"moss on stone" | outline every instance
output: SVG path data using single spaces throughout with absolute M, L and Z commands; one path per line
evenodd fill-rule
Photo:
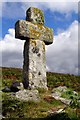
M 53 33 L 52 29 L 51 29 L 40 24 L 34 24 L 24 20 L 20 20 L 18 23 L 19 25 L 18 34 L 17 32 L 16 38 L 23 39 L 29 38 L 42 40 L 43 41 L 44 41 L 46 45 L 47 43 L 47 45 L 52 43 L 53 41 Z
M 33 45 L 34 43 L 35 48 L 36 46 L 36 40 L 30 39 L 30 41 Z
M 37 14 L 35 15 L 40 14 L 39 18 L 41 15 L 41 19 L 44 24 L 44 16 L 42 10 L 38 9 L 39 8 L 34 8 L 34 13 L 35 13 Z
M 42 43 L 44 52 L 45 50 L 45 43 L 43 42 Z
M 38 24 L 42 24 L 43 26 L 44 22 L 44 16 L 43 11 L 37 8 L 31 7 L 27 10 L 26 15 L 27 15 L 26 20 L 27 20 L 35 24 L 37 23 Z

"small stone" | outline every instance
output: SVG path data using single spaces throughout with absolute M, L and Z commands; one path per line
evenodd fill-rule
M 60 109 L 57 108 L 53 108 L 47 112 L 50 114 L 56 114 L 65 112 L 64 108 L 60 108 Z
M 10 87 L 6 86 L 4 87 L 6 88 L 2 89 L 2 92 L 11 92 L 11 91 Z
M 61 93 L 59 92 L 54 92 L 52 95 L 57 101 L 61 95 Z
M 19 84 L 21 85 L 17 87 L 21 90 L 25 89 L 24 88 L 24 87 L 22 83 Z
M 67 88 L 66 86 L 60 86 L 58 87 L 53 89 L 52 92 L 54 93 L 55 91 L 59 92 L 57 91 L 62 92 L 66 92 Z
M 56 112 L 58 113 L 62 113 L 64 109 L 60 109 Z
M 59 100 L 65 104 L 70 105 L 71 101 L 72 101 L 71 97 L 75 98 L 75 95 L 78 99 L 78 93 L 74 91 L 72 91 L 68 90 L 70 89 L 65 86 L 60 86 L 58 87 L 53 89 L 52 92 L 52 97 L 56 99 L 57 100 Z M 70 92 L 71 94 L 68 93 Z M 64 96 L 65 96 L 65 97 L 64 98 Z
M 16 87 L 20 86 L 20 83 L 16 81 L 12 82 L 12 86 L 11 84 L 12 87 Z
M 78 96 L 78 93 L 75 91 L 73 91 L 74 95 Z
M 20 83 L 16 81 L 14 81 L 10 87 L 11 92 L 18 92 L 20 89 L 17 87 L 20 86 Z
M 62 98 L 60 96 L 59 100 L 65 104 L 69 105 L 71 101 L 70 99 Z

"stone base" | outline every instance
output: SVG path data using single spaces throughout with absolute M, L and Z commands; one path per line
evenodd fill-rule
M 21 100 L 27 101 L 31 101 L 38 102 L 40 101 L 40 99 L 39 95 L 38 90 L 27 90 L 23 89 L 25 90 L 20 90 L 20 91 L 16 93 L 16 97 Z

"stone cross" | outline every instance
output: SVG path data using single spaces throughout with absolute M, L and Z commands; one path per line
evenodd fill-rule
M 47 89 L 46 71 L 46 66 L 45 49 L 45 44 L 48 45 L 52 43 L 53 41 L 53 30 L 50 28 L 44 26 L 44 17 L 43 13 L 40 9 L 32 7 L 31 7 L 27 10 L 26 15 L 26 20 L 18 20 L 15 25 L 15 37 L 21 39 L 21 40 L 25 40 L 23 56 L 24 56 L 23 67 L 23 82 L 22 80 L 24 88 L 27 89 L 28 87 L 33 88 L 42 88 Z

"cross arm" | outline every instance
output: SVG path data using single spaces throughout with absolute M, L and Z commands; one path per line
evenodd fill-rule
M 16 22 L 15 27 L 15 37 L 20 39 L 23 40 L 27 40 L 27 38 L 36 39 L 38 39 L 45 42 L 46 45 L 54 43 L 53 42 L 53 30 L 50 28 L 44 26 L 40 24 L 34 24 L 30 22 L 24 20 L 20 20 Z

